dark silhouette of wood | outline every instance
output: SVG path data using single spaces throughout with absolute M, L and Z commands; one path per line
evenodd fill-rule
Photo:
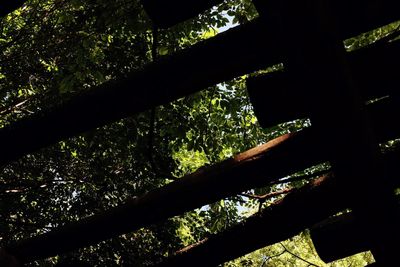
M 329 176 L 324 176 L 296 191 L 290 193 L 283 198 L 262 211 L 228 230 L 214 235 L 196 244 L 190 246 L 179 251 L 174 256 L 155 266 L 159 267 L 202 266 L 214 266 L 241 256 L 260 248 L 285 240 L 297 234 L 327 217 L 334 214 L 347 207 L 348 203 L 346 194 L 336 201 L 332 201 L 335 196 L 338 189 L 334 179 Z
M 41 236 L 25 241 L 13 246 L 11 250 L 20 260 L 27 261 L 52 256 L 92 244 L 117 235 L 129 232 L 150 224 L 218 200 L 225 197 L 233 195 L 252 188 L 264 186 L 277 179 L 306 168 L 329 160 L 326 151 L 326 143 L 311 129 L 306 129 L 298 133 L 289 134 L 273 140 L 264 145 L 250 150 L 214 166 L 203 168 L 196 172 L 166 186 L 129 202 L 123 206 L 66 226 Z M 397 165 L 397 158 L 390 157 L 390 165 Z M 378 123 L 385 121 L 380 116 L 374 116 Z M 378 134 L 384 127 L 380 127 L 377 130 Z M 376 108 L 379 112 L 382 108 Z
M 347 257 L 361 252 L 370 250 L 371 245 L 365 232 L 364 224 L 358 222 L 353 214 L 349 213 L 331 218 L 330 218 L 322 222 L 311 228 L 310 232 L 313 243 L 318 255 L 323 261 L 327 263 Z
M 308 95 L 295 82 L 290 80 L 288 73 L 284 71 L 280 71 L 249 78 L 247 81 L 247 86 L 250 98 L 261 126 L 268 127 L 281 123 L 310 116 L 312 103 L 316 99 L 312 96 Z M 392 97 L 399 97 L 399 93 L 397 89 L 399 81 L 399 76 L 395 73 L 400 67 L 400 40 L 382 45 L 363 48 L 347 54 L 352 73 L 356 84 L 361 88 L 360 93 L 363 101 L 365 101 L 389 95 Z M 375 109 L 375 115 L 379 111 Z
M 137 198 L 132 199 L 122 206 L 65 226 L 40 236 L 17 243 L 6 248 L 22 262 L 27 262 L 60 254 L 98 242 L 118 235 L 136 230 L 140 228 L 218 200 L 244 191 L 252 188 L 264 186 L 277 179 L 319 163 L 326 161 L 327 157 L 324 144 L 319 142 L 311 128 L 298 133 L 285 135 L 261 146 L 245 152 L 214 166 L 203 168 L 168 185 Z M 398 166 L 399 154 L 391 153 L 385 159 L 390 166 Z
M 148 65 L 141 71 L 132 73 L 124 79 L 107 82 L 97 88 L 84 93 L 57 107 L 29 117 L 0 130 L 0 146 L 2 150 L 0 157 L 0 165 L 17 159 L 23 155 L 44 147 L 66 138 L 76 135 L 159 105 L 165 104 L 213 85 L 262 68 L 276 64 L 281 63 L 285 57 L 276 27 L 265 25 L 261 18 L 225 32 L 166 58 L 160 59 L 157 63 Z M 391 6 L 392 0 L 386 0 L 385 5 L 375 0 L 369 0 L 377 6 L 372 14 L 366 15 L 358 9 L 363 7 L 367 2 L 360 6 L 346 5 L 345 14 L 350 15 L 351 22 L 345 27 L 339 29 L 343 40 L 364 30 L 364 24 L 375 27 L 393 19 L 392 12 L 398 17 L 398 12 L 394 12 Z M 264 34 L 272 38 L 258 38 Z M 347 15 L 339 15 L 344 19 Z M 382 12 L 376 12 L 380 7 Z
M 343 34 L 343 40 L 359 33 L 368 31 L 400 19 L 399 15 L 397 11 L 398 3 L 396 0 L 364 0 L 349 1 L 342 0 L 338 1 L 332 1 L 332 8 L 337 17 L 338 28 Z M 179 0 L 160 1 L 154 0 L 141 0 L 142 4 L 149 16 L 158 27 L 167 28 L 191 18 L 222 2 L 222 0 L 195 0 L 191 1 Z M 266 5 L 264 0 L 256 0 L 255 2 L 259 9 L 265 9 L 264 5 Z
M 311 237 L 315 248 L 320 258 L 327 263 L 334 261 L 359 253 L 373 249 L 373 244 L 371 244 L 365 222 L 357 219 L 352 212 L 330 218 L 329 218 L 311 228 L 310 231 Z M 384 154 L 384 161 L 386 166 L 387 174 L 390 180 L 390 187 L 393 189 L 400 187 L 399 167 L 400 159 L 400 153 L 399 149 L 394 151 L 390 151 Z M 372 198 L 378 197 L 376 195 L 369 196 Z M 397 196 L 397 201 L 399 204 L 399 200 Z M 379 183 L 378 179 L 375 183 Z
M 161 28 L 167 28 L 184 21 L 194 17 L 199 14 L 208 9 L 222 2 L 222 0 L 187 1 L 183 0 L 164 1 L 150 0 L 141 0 L 143 6 L 146 12 L 153 22 L 156 25 Z
M 123 79 L 107 82 L 94 89 L 77 96 L 71 100 L 50 110 L 29 117 L 0 130 L 0 165 L 19 158 L 23 155 L 54 143 L 58 141 L 104 125 L 136 113 L 141 112 L 156 106 L 168 103 L 179 98 L 196 92 L 213 85 L 259 69 L 266 66 L 280 63 L 280 47 L 273 42 L 263 41 L 258 38 L 262 30 L 259 20 L 250 23 L 225 32 L 215 37 L 199 43 L 170 57 L 160 58 L 157 63 L 150 64 L 141 71 L 132 73 Z M 260 54 L 260 51 L 272 51 L 267 53 Z
M 373 253 L 378 262 L 391 266 L 397 263 L 396 250 L 390 245 L 398 241 L 400 232 L 396 230 L 400 220 L 400 212 L 395 200 L 383 167 L 378 145 L 368 121 L 363 102 L 356 86 L 353 81 L 346 58 L 346 54 L 340 34 L 340 24 L 334 9 L 333 1 L 310 0 L 300 1 L 291 0 L 283 2 L 273 2 L 265 1 L 269 7 L 259 11 L 263 15 L 268 16 L 269 12 L 280 18 L 275 21 L 271 20 L 271 26 L 279 27 L 281 32 L 285 33 L 283 44 L 286 48 L 288 59 L 284 64 L 292 80 L 302 87 L 305 93 L 315 99 L 312 103 L 310 116 L 312 125 L 318 130 L 327 134 L 323 137 L 328 140 L 327 152 L 335 174 L 342 186 L 342 191 L 349 188 L 359 194 L 354 194 L 349 204 L 359 220 L 364 220 L 369 237 L 374 246 Z M 296 40 L 296 45 L 292 45 L 291 40 Z M 344 181 L 343 177 L 352 177 Z M 379 183 L 375 182 L 379 176 Z M 371 199 L 372 194 L 377 196 Z
M 0 249 L 0 266 L 5 267 L 21 267 L 21 265 L 17 259 L 13 256 L 9 254 L 6 250 L 2 249 Z
M 188 246 L 180 250 L 173 256 L 167 259 L 156 267 L 177 266 L 213 266 L 237 258 L 257 249 L 279 242 L 291 237 L 301 231 L 312 226 L 312 237 L 319 234 L 319 238 L 313 240 L 315 244 L 317 251 L 323 260 L 328 261 L 352 255 L 359 252 L 369 250 L 372 246 L 367 239 L 369 235 L 365 235 L 366 225 L 364 221 L 354 225 L 353 216 L 347 214 L 333 219 L 327 216 L 323 219 L 318 221 L 322 213 L 330 209 L 330 215 L 343 210 L 350 204 L 351 199 L 357 192 L 341 187 L 336 178 L 328 178 L 334 174 L 330 173 L 304 187 L 299 192 L 295 190 L 291 192 L 282 200 L 278 201 L 262 212 L 261 218 L 258 214 L 229 230 L 212 236 L 197 243 Z M 397 188 L 400 184 L 398 173 L 400 158 L 400 150 L 385 153 L 384 158 L 387 163 L 389 176 L 391 180 L 392 188 Z M 332 179 L 322 191 L 316 185 L 325 183 L 325 179 Z M 320 192 L 316 194 L 309 192 L 310 187 Z M 280 208 L 281 202 L 285 202 L 285 210 Z M 321 196 L 312 200 L 313 194 Z M 304 199 L 308 199 L 309 203 L 305 203 Z M 305 223 L 309 219 L 314 222 Z
M 312 141 L 316 138 L 309 129 L 298 133 L 285 135 L 216 165 L 199 170 L 161 188 L 129 201 L 124 205 L 68 225 L 47 233 L 21 242 L 5 248 L 21 261 L 26 262 L 57 255 L 75 249 L 94 244 L 106 239 L 136 230 L 140 228 L 201 206 L 244 191 L 256 187 L 264 186 L 272 181 L 321 162 L 321 156 L 323 152 L 323 146 Z M 307 156 L 303 155 L 307 149 Z
M 156 64 L 150 64 L 141 71 L 135 72 L 120 80 L 107 82 L 100 86 L 82 94 L 59 106 L 24 119 L 0 130 L 0 146 L 2 150 L 0 157 L 0 165 L 15 160 L 24 155 L 64 139 L 104 125 L 156 106 L 168 103 L 179 98 L 196 92 L 220 82 L 226 81 L 241 75 L 282 62 L 285 57 L 279 38 L 278 29 L 264 24 L 261 18 L 244 25 L 240 26 L 218 35 L 168 57 L 160 59 Z M 378 26 L 389 18 L 392 19 L 390 6 L 391 0 L 385 0 L 389 3 L 381 6 L 380 2 L 376 5 L 383 8 L 382 13 L 366 16 L 354 9 L 352 14 L 349 10 L 356 6 L 349 5 L 345 12 L 351 14 L 351 26 L 341 28 L 341 35 L 343 39 L 353 36 L 363 30 L 363 23 Z M 258 38 L 264 34 L 271 37 L 270 39 Z M 367 17 L 371 20 L 364 21 Z
M 3 0 L 1 1 L 0 2 L 0 19 L 12 12 L 21 7 L 26 1 L 27 0 Z
M 398 12 L 398 2 L 395 0 L 386 0 L 382 1 L 378 0 L 354 0 L 350 1 L 342 0 L 328 2 L 329 8 L 335 24 L 335 30 L 338 38 L 343 40 L 388 24 L 396 21 L 400 19 L 400 16 Z M 270 8 L 268 1 L 260 0 L 253 0 L 254 3 L 259 13 L 262 14 L 272 15 L 280 19 L 289 21 L 290 20 L 294 21 L 295 16 L 290 17 L 277 13 L 273 14 L 275 11 Z M 301 10 L 306 12 L 299 12 L 297 17 L 303 21 L 308 19 L 305 13 L 309 13 L 314 7 L 308 6 L 309 10 L 305 8 L 301 8 Z M 288 32 L 283 33 L 290 36 Z

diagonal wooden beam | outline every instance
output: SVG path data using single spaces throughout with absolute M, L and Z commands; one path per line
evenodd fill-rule
M 59 106 L 24 119 L 0 130 L 0 146 L 2 150 L 0 156 L 0 165 L 17 159 L 25 154 L 30 153 L 64 139 L 107 124 L 126 117 L 136 113 L 142 112 L 152 107 L 168 103 L 179 98 L 196 92 L 213 85 L 259 69 L 280 63 L 284 60 L 285 54 L 282 50 L 282 46 L 277 39 L 277 28 L 266 26 L 261 18 L 244 25 L 239 26 L 170 56 L 159 60 L 156 64 L 150 64 L 141 71 L 131 73 L 124 79 L 107 82 L 100 86 L 82 94 Z M 343 38 L 355 35 L 363 29 L 355 25 L 371 22 L 359 12 L 353 12 L 351 18 L 353 26 L 342 32 Z M 392 18 L 390 4 L 392 0 L 387 0 L 388 4 L 383 5 L 382 13 L 376 13 L 376 21 L 382 22 Z M 264 34 L 271 37 L 270 39 L 258 38 Z
M 274 42 L 263 41 L 258 39 L 261 30 L 260 21 L 256 21 L 225 32 L 215 37 L 197 44 L 187 49 L 168 57 L 162 58 L 156 63 L 150 64 L 141 71 L 131 73 L 124 79 L 107 82 L 94 89 L 84 93 L 61 105 L 24 119 L 0 130 L 0 165 L 19 158 L 23 155 L 54 143 L 58 141 L 104 125 L 136 113 L 142 112 L 152 107 L 168 103 L 181 97 L 186 96 L 213 85 L 259 69 L 265 66 L 280 63 L 281 54 L 279 46 Z M 272 52 L 261 55 L 258 53 L 265 50 Z
M 190 245 L 180 250 L 174 255 L 166 259 L 156 267 L 203 266 L 215 266 L 224 262 L 229 261 L 261 248 L 271 245 L 289 238 L 308 228 L 312 229 L 312 237 L 318 236 L 313 239 L 317 251 L 323 260 L 328 261 L 335 260 L 372 248 L 365 233 L 365 225 L 360 223 L 354 224 L 355 217 L 351 214 L 325 219 L 330 216 L 349 207 L 351 200 L 356 192 L 348 187 L 348 191 L 338 184 L 338 180 L 331 173 L 316 180 L 296 191 L 288 193 L 283 199 L 276 202 L 261 212 L 230 229 L 211 236 L 195 244 Z M 389 175 L 393 188 L 400 186 L 400 180 L 398 176 L 398 167 L 400 151 L 396 150 L 384 154 L 384 158 L 387 163 Z
M 243 222 L 221 233 L 215 234 L 204 240 L 196 244 L 187 247 L 179 251 L 173 256 L 167 259 L 160 264 L 155 266 L 159 267 L 208 266 L 216 266 L 222 263 L 236 258 L 261 248 L 287 239 L 299 233 L 305 229 L 334 214 L 347 207 L 347 197 L 344 193 L 338 201 L 331 201 L 336 196 L 338 188 L 335 180 L 329 176 L 325 176 L 314 181 L 295 192 L 290 193 L 282 199 L 276 202 L 261 212 L 252 216 Z
M 254 148 L 213 166 L 201 169 L 159 189 L 152 191 L 145 195 L 127 202 L 125 205 L 71 224 L 48 233 L 10 246 L 8 250 L 22 261 L 29 261 L 49 257 L 92 244 L 118 235 L 136 230 L 141 227 L 157 222 L 229 196 L 234 195 L 249 189 L 264 186 L 280 178 L 328 160 L 325 145 L 312 129 L 305 129 L 298 133 L 288 134 L 273 140 L 261 146 Z M 397 157 L 385 158 L 391 166 L 397 166 Z
M 340 0 L 338 1 L 331 1 L 335 13 L 336 13 L 339 27 L 345 39 L 362 32 L 370 30 L 400 19 L 400 17 L 397 11 L 398 4 L 396 0 L 356 0 L 350 1 Z M 158 27 L 167 28 L 189 19 L 224 1 L 221 0 L 193 0 L 189 2 L 184 0 L 171 0 L 167 1 L 149 0 L 141 0 L 142 3 L 148 15 Z M 264 5 L 269 1 L 261 0 L 255 0 L 257 7 L 261 9 L 265 9 Z
M 22 241 L 5 249 L 23 263 L 56 255 L 93 244 L 126 233 L 131 232 L 143 227 L 183 213 L 201 206 L 255 187 L 265 186 L 272 181 L 308 167 L 323 160 L 323 150 L 321 145 L 314 145 L 313 141 L 315 137 L 310 129 L 298 133 L 285 135 L 218 164 L 205 169 L 201 169 L 161 188 L 152 191 L 140 197 L 132 199 L 124 205 L 109 210 L 101 214 L 95 215 L 30 239 Z M 307 157 L 304 157 L 304 150 L 308 150 Z

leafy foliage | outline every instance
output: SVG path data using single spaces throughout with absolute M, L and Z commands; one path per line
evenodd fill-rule
M 48 231 L 68 222 L 77 220 L 118 205 L 129 199 L 164 185 L 205 165 L 210 165 L 286 132 L 308 126 L 308 121 L 294 121 L 265 130 L 259 127 L 248 98 L 243 77 L 234 79 L 171 103 L 63 141 L 7 165 L 0 170 L 0 246 Z M 168 55 L 211 36 L 229 23 L 240 24 L 255 18 L 257 13 L 249 0 L 228 1 L 190 21 L 175 26 L 168 30 L 158 30 L 158 41 L 155 45 L 155 31 L 138 0 L 93 1 L 73 0 L 30 0 L 26 5 L 0 21 L 0 127 L 63 102 L 106 81 L 123 77 L 128 73 L 140 69 L 153 60 L 154 47 L 159 56 Z M 208 235 L 225 229 L 246 217 L 243 209 L 256 208 L 258 203 L 242 197 L 235 196 L 135 232 L 105 241 L 97 245 L 54 258 L 33 263 L 28 266 L 53 266 L 59 262 L 81 259 L 93 266 L 148 266 L 184 246 L 199 241 Z M 288 261 L 295 266 L 308 265 L 288 252 L 278 256 L 283 246 L 279 244 L 224 265 L 227 266 L 287 266 Z M 321 264 L 310 246 L 307 234 L 303 233 L 292 241 L 282 243 L 291 252 Z M 267 193 L 282 187 L 276 185 L 251 192 L 257 194 Z M 290 183 L 285 186 L 300 186 L 302 183 Z

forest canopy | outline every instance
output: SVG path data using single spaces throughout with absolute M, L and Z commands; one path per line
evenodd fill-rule
M 1 247 L 45 233 L 64 225 L 113 208 L 153 190 L 174 182 L 185 176 L 208 167 L 280 136 L 309 127 L 311 123 L 306 119 L 289 121 L 269 128 L 261 128 L 253 110 L 246 87 L 246 78 L 283 69 L 281 64 L 277 64 L 256 72 L 243 75 L 170 102 L 59 141 L 2 165 L 0 172 L 0 243 Z M 131 73 L 142 71 L 147 66 L 195 44 L 216 36 L 228 28 L 248 23 L 259 16 L 250 0 L 226 1 L 196 17 L 167 29 L 157 28 L 149 18 L 139 0 L 96 0 L 92 1 L 74 0 L 29 0 L 21 7 L 0 19 L 0 128 L 7 128 L 19 121 L 43 114 L 81 95 L 90 96 L 91 91 L 111 81 L 124 79 Z M 329 169 L 329 164 L 325 162 L 289 176 L 277 183 L 249 190 L 204 206 L 192 211 L 97 244 L 50 258 L 29 263 L 25 266 L 54 266 L 81 261 L 91 266 L 151 266 L 179 250 L 238 224 L 271 204 L 295 188 L 301 187 Z M 374 261 L 369 252 L 327 264 L 321 261 L 315 251 L 307 230 L 300 235 L 226 263 L 221 266 L 363 266 Z M 399 22 L 345 41 L 347 50 L 354 50 L 374 42 L 398 29 Z M 146 90 L 146 84 L 131 84 L 135 91 Z M 111 112 L 117 103 L 96 107 Z M 30 132 L 25 132 L 21 139 L 29 139 Z M 240 55 L 232 53 L 233 60 Z M 306 181 L 303 176 L 313 177 Z

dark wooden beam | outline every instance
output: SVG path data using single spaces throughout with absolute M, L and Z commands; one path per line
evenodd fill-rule
M 208 238 L 196 244 L 191 245 L 179 251 L 173 256 L 156 266 L 161 267 L 208 266 L 216 266 L 222 263 L 236 258 L 261 248 L 287 239 L 299 233 L 305 229 L 347 207 L 348 204 L 346 194 L 342 194 L 340 198 L 333 202 L 338 189 L 334 179 L 329 176 L 324 176 L 298 190 L 288 194 L 287 196 L 271 205 L 267 208 L 228 230 L 212 235 Z
M 313 240 L 317 251 L 323 260 L 328 261 L 335 260 L 370 249 L 371 245 L 365 232 L 365 223 L 354 224 L 354 217 L 349 215 L 327 218 L 346 208 L 351 202 L 349 201 L 356 192 L 349 190 L 342 190 L 341 186 L 336 184 L 338 179 L 331 179 L 328 175 L 311 183 L 298 191 L 291 192 L 284 198 L 252 217 L 229 230 L 213 235 L 195 244 L 190 245 L 182 249 L 156 267 L 183 266 L 215 266 L 221 263 L 237 258 L 255 250 L 282 241 L 295 235 L 307 228 L 311 228 Z M 384 158 L 388 165 L 388 167 L 393 189 L 400 185 L 400 180 L 398 176 L 398 168 L 400 160 L 400 150 L 385 153 Z M 325 218 L 318 221 L 321 217 Z
M 65 103 L 50 110 L 28 117 L 0 130 L 0 165 L 19 158 L 23 155 L 54 143 L 58 141 L 104 125 L 136 113 L 142 112 L 155 106 L 161 105 L 191 94 L 213 85 L 279 62 L 281 57 L 280 47 L 273 42 L 259 40 L 261 28 L 259 20 L 250 23 L 225 32 L 215 37 L 199 43 L 187 49 L 165 58 L 160 58 L 157 63 L 148 65 L 141 71 L 132 73 L 124 79 L 107 82 L 100 86 L 82 94 Z M 260 54 L 261 50 L 270 52 Z
M 332 5 L 337 18 L 338 26 L 342 34 L 343 40 L 363 32 L 371 30 L 400 19 L 400 17 L 397 11 L 398 3 L 394 0 L 358 0 L 349 2 L 344 0 L 332 1 Z M 154 0 L 141 0 L 142 3 L 148 15 L 158 27 L 167 28 L 189 19 L 222 2 L 222 0 L 195 0 L 191 1 L 179 0 L 160 1 Z M 266 1 L 262 0 L 256 0 L 255 2 L 260 11 L 264 9 L 264 5 L 266 5 Z
M 310 231 L 312 241 L 319 256 L 323 261 L 327 263 L 351 256 L 355 254 L 370 250 L 371 246 L 368 237 L 365 233 L 366 229 L 364 227 L 365 225 L 357 221 L 353 213 L 346 214 L 327 219 L 311 228 Z
M 168 28 L 174 25 L 194 17 L 199 14 L 208 9 L 224 1 L 222 0 L 197 0 L 193 1 L 177 0 L 168 1 L 146 0 L 140 0 L 146 12 L 156 26 L 162 28 Z
M 284 71 L 277 71 L 279 72 L 270 73 L 255 77 L 252 77 L 247 80 L 247 86 L 250 98 L 261 126 L 266 128 L 281 123 L 305 117 L 309 117 L 311 111 L 312 101 L 316 101 L 313 97 L 308 95 L 295 82 L 291 81 L 289 75 Z M 359 86 L 362 99 L 365 101 L 384 96 L 398 97 L 399 93 L 399 77 L 396 73 L 400 66 L 400 41 L 389 43 L 377 46 L 366 47 L 347 54 L 347 58 L 356 84 Z
M 21 7 L 26 1 L 27 0 L 4 0 L 0 1 L 0 18 L 2 18 L 12 12 Z
M 354 0 L 350 1 L 342 0 L 334 1 L 336 0 L 329 0 L 329 7 L 333 16 L 335 27 L 337 31 L 338 37 L 344 40 L 357 35 L 361 33 L 369 31 L 396 21 L 400 19 L 400 15 L 398 11 L 398 2 L 395 0 Z M 261 16 L 270 16 L 272 10 L 270 9 L 268 1 L 262 0 L 253 0 L 254 3 Z M 306 12 L 300 12 L 298 17 L 302 17 L 299 19 L 307 19 Z M 290 21 L 293 18 L 283 18 Z M 290 35 L 288 32 L 283 33 Z
M 282 62 L 286 56 L 278 39 L 277 27 L 267 27 L 261 19 L 225 32 L 169 57 L 160 60 L 155 64 L 150 64 L 141 71 L 129 74 L 125 79 L 107 82 L 100 86 L 82 94 L 55 108 L 29 117 L 0 130 L 0 146 L 2 150 L 0 156 L 0 165 L 17 159 L 21 156 L 64 139 L 107 124 L 158 105 L 165 104 L 181 97 L 189 95 L 220 82 L 226 81 L 241 75 Z M 352 15 L 349 29 L 342 33 L 343 36 L 351 36 L 362 30 L 352 26 L 363 20 L 357 16 L 362 14 L 356 11 Z M 389 16 L 384 9 L 381 13 L 373 13 L 378 17 L 384 20 Z M 271 39 L 258 38 L 264 33 Z
M 311 103 L 311 112 L 310 116 L 312 125 L 323 134 L 327 142 L 327 151 L 332 168 L 342 187 L 341 191 L 350 190 L 355 192 L 349 204 L 359 220 L 365 222 L 369 237 L 374 246 L 373 251 L 374 256 L 377 261 L 388 266 L 395 265 L 397 261 L 396 252 L 392 245 L 398 241 L 400 233 L 397 226 L 400 222 L 400 215 L 399 208 L 395 200 L 393 191 L 389 186 L 388 178 L 380 155 L 378 143 L 368 119 L 357 85 L 353 82 L 350 69 L 341 36 L 342 32 L 333 0 L 308 0 L 302 1 L 291 0 L 282 2 L 268 2 L 268 9 L 262 10 L 266 16 L 270 13 L 278 16 L 271 16 L 271 23 L 280 29 L 286 35 L 282 35 L 288 56 L 285 66 L 292 79 L 303 88 L 305 94 L 315 99 Z M 349 176 L 352 179 L 342 179 Z M 296 40 L 295 46 L 291 41 Z M 376 197 L 370 198 L 373 193 Z M 379 183 L 376 182 L 379 177 Z
M 175 182 L 133 200 L 120 207 L 66 226 L 35 238 L 23 241 L 7 249 L 24 262 L 52 256 L 95 243 L 125 233 L 133 231 L 139 228 L 185 212 L 228 196 L 236 194 L 249 189 L 264 186 L 277 179 L 327 160 L 327 155 L 324 142 L 312 129 L 306 129 L 298 133 L 286 135 L 271 141 L 264 145 L 257 147 L 209 168 L 202 169 Z M 392 166 L 398 166 L 397 156 L 384 159 Z M 379 121 L 384 121 L 379 117 L 375 118 Z
M 321 162 L 323 153 L 323 146 L 313 142 L 316 138 L 309 129 L 298 133 L 286 135 L 273 140 L 261 146 L 257 147 L 209 168 L 201 169 L 194 173 L 184 177 L 159 189 L 152 191 L 140 197 L 132 199 L 122 206 L 111 209 L 101 214 L 93 216 L 27 240 L 22 241 L 5 249 L 22 262 L 27 262 L 52 256 L 90 245 L 126 233 L 131 232 L 143 227 L 207 204 L 252 188 L 268 185 L 272 181 Z M 307 151 L 306 156 L 303 151 Z
M 333 217 L 325 220 L 312 227 L 310 230 L 311 237 L 315 248 L 320 258 L 327 263 L 341 259 L 359 253 L 373 249 L 373 246 L 368 239 L 369 237 L 365 222 L 358 220 L 352 212 Z M 394 151 L 390 151 L 384 154 L 384 161 L 386 166 L 387 174 L 390 180 L 390 186 L 393 190 L 400 187 L 399 167 L 400 159 L 400 153 L 399 149 Z M 376 198 L 376 195 L 371 195 L 370 198 Z M 378 179 L 375 183 L 379 183 Z

